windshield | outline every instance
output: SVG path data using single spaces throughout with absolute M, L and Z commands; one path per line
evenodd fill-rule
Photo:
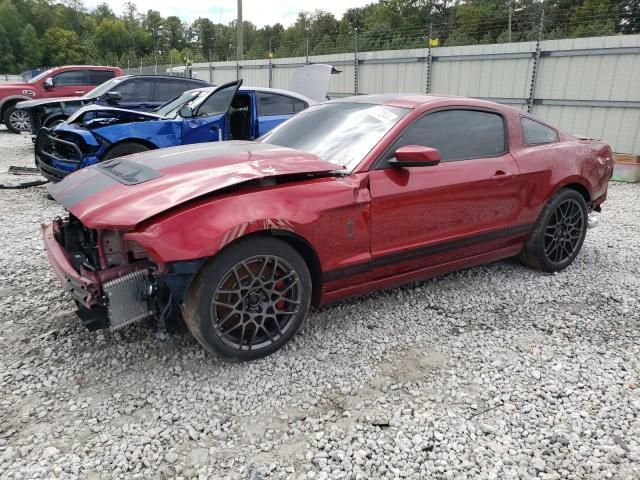
M 31 84 L 35 83 L 49 75 L 54 71 L 54 69 L 50 69 L 46 71 L 45 71 L 34 77 L 30 80 L 29 81 L 28 83 Z
M 90 97 L 92 98 L 99 97 L 109 91 L 110 91 L 117 85 L 124 80 L 130 77 L 123 77 L 119 77 L 113 78 L 104 82 L 96 87 L 92 90 L 85 94 L 85 97 Z
M 409 113 L 407 109 L 382 105 L 359 103 L 336 102 L 317 105 L 299 113 L 260 139 L 261 142 L 297 149 L 313 153 L 323 160 L 344 166 L 349 171 L 353 170 L 367 154 L 399 120 Z
M 178 114 L 179 110 L 184 106 L 195 109 L 198 104 L 206 97 L 209 92 L 202 90 L 191 90 L 185 92 L 166 103 L 153 112 L 165 118 L 175 118 Z

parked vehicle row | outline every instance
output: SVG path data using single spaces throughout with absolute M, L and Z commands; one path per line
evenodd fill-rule
M 152 111 L 188 90 L 211 85 L 209 83 L 199 80 L 187 78 L 168 76 L 134 75 L 123 75 L 106 81 L 80 97 L 45 98 L 18 102 L 16 108 L 27 113 L 29 117 L 31 134 L 36 135 L 42 127 L 52 128 L 68 119 L 71 115 L 84 106 L 91 105 L 110 106 L 141 111 Z
M 21 83 L 4 84 L 0 85 L 0 117 L 10 131 L 16 133 L 30 130 L 30 120 L 27 112 L 17 107 L 17 103 L 26 100 L 60 97 L 76 97 L 84 95 L 95 87 L 115 77 L 121 76 L 124 72 L 119 67 L 97 66 L 64 66 L 51 69 L 41 73 L 27 82 Z
M 122 98 L 118 108 L 104 105 L 105 101 L 97 101 L 78 110 L 62 123 L 39 129 L 35 143 L 37 167 L 46 178 L 54 182 L 79 169 L 107 160 L 134 153 L 172 146 L 226 140 L 252 140 L 261 136 L 296 113 L 326 99 L 330 76 L 338 71 L 329 65 L 310 65 L 297 70 L 292 78 L 289 90 L 249 87 L 241 88 L 242 80 L 230 82 L 217 88 L 205 87 L 188 90 L 155 110 L 145 112 L 141 109 L 126 108 Z M 133 77 L 124 79 L 121 83 L 136 82 L 141 85 L 150 82 L 160 83 L 171 78 L 173 82 L 188 82 L 177 77 L 158 78 Z M 98 98 L 106 98 L 106 102 L 115 95 L 122 96 L 118 91 L 109 90 L 119 85 L 104 85 L 95 90 L 100 90 Z M 48 117 L 50 122 L 60 118 L 52 114 Z
M 228 358 L 248 360 L 271 354 L 293 338 L 311 306 L 517 255 L 526 266 L 548 272 L 558 272 L 573 263 L 585 240 L 589 212 L 600 211 L 613 170 L 612 150 L 605 144 L 572 136 L 524 112 L 502 105 L 469 98 L 406 94 L 366 95 L 315 104 L 291 93 L 244 89 L 237 82 L 217 88 L 195 89 L 152 114 L 97 106 L 84 107 L 66 122 L 38 135 L 38 164 L 57 168 L 61 181 L 49 184 L 49 194 L 67 209 L 70 215 L 43 227 L 46 249 L 53 271 L 79 307 L 78 314 L 88 328 L 117 328 L 154 316 L 164 321 L 172 310 L 181 316 L 196 340 L 207 350 Z M 119 138 L 126 142 L 144 140 L 142 152 L 113 159 Z M 286 103 L 293 110 L 282 115 L 264 115 L 267 106 Z M 276 101 L 261 103 L 262 92 L 282 96 Z M 67 176 L 69 171 L 89 165 Z

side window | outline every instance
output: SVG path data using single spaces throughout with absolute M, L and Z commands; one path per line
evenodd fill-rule
M 547 126 L 528 118 L 522 118 L 522 126 L 524 142 L 525 145 L 537 145 L 551 143 L 555 142 L 559 140 L 557 132 L 553 129 Z
M 114 88 L 114 90 L 120 93 L 124 101 L 138 102 L 151 101 L 152 97 L 152 85 L 149 81 L 142 78 L 133 78 L 124 81 Z
M 197 110 L 197 116 L 207 116 L 225 113 L 228 111 L 238 86 L 234 84 L 226 87 L 211 94 L 202 104 Z
M 87 85 L 86 71 L 82 70 L 77 70 L 73 71 L 69 71 L 63 72 L 58 74 L 53 77 L 54 87 L 66 86 L 78 86 Z
M 301 100 L 295 99 L 293 99 L 294 108 L 294 112 L 297 113 L 304 110 L 308 108 L 308 104 L 305 102 Z
M 258 108 L 258 116 L 289 115 L 295 113 L 293 99 L 287 96 L 276 94 L 261 92 L 257 92 Z
M 442 162 L 485 157 L 498 156 L 506 151 L 504 122 L 500 114 L 483 111 L 456 109 L 435 112 L 419 118 L 400 135 L 385 158 L 384 166 L 386 166 L 386 161 L 393 158 L 395 149 L 407 145 L 418 145 L 431 147 L 439 150 Z
M 155 79 L 155 84 L 154 99 L 155 101 L 164 103 L 176 97 L 182 93 L 185 89 L 183 88 L 182 81 L 178 80 L 160 79 Z
M 104 70 L 88 70 L 88 85 L 96 86 L 101 84 L 115 77 L 114 71 Z

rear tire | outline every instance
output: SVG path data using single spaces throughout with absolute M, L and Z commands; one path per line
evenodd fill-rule
M 6 108 L 3 118 L 3 121 L 10 132 L 18 134 L 25 132 L 29 132 L 31 129 L 31 121 L 27 111 L 19 109 L 14 106 Z
M 581 249 L 586 235 L 588 221 L 587 204 L 582 195 L 573 189 L 562 189 L 549 201 L 542 211 L 524 248 L 519 257 L 522 263 L 529 267 L 551 273 L 563 270 L 573 262 Z
M 104 161 L 136 153 L 144 152 L 150 150 L 150 148 L 140 143 L 136 142 L 124 142 L 113 147 L 106 152 L 102 159 Z
M 200 344 L 209 351 L 228 359 L 243 361 L 264 357 L 279 349 L 293 337 L 303 323 L 310 305 L 312 285 L 309 269 L 300 254 L 288 244 L 272 237 L 261 236 L 242 239 L 227 247 L 210 260 L 197 275 L 187 293 L 183 312 L 186 325 Z

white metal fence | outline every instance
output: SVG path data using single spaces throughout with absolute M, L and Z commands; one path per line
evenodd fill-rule
M 23 81 L 20 75 L 14 75 L 0 74 L 0 84 L 7 83 L 15 83 Z
M 309 63 L 330 63 L 343 72 L 332 76 L 330 87 L 331 96 L 392 92 L 431 93 L 458 95 L 483 98 L 526 109 L 569 132 L 606 140 L 618 152 L 640 154 L 640 35 L 554 40 L 547 41 L 367 52 L 313 56 L 309 57 Z M 193 71 L 197 77 L 218 84 L 243 77 L 245 85 L 287 88 L 292 72 L 307 61 L 305 57 L 283 59 L 235 61 L 193 64 Z

